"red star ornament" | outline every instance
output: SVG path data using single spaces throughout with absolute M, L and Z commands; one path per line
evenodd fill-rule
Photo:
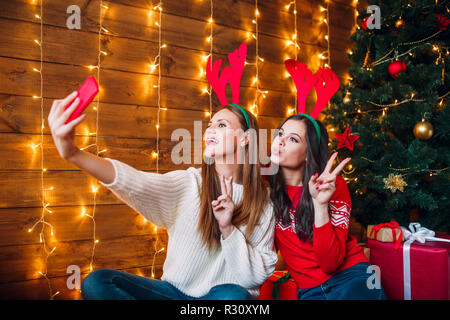
M 353 143 L 361 136 L 356 135 L 352 135 L 349 129 L 349 125 L 343 134 L 335 134 L 335 136 L 339 141 L 339 143 L 337 149 L 339 149 L 345 147 L 346 147 L 353 151 Z

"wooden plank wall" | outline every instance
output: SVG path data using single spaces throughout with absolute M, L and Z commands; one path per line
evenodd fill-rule
M 150 277 L 155 250 L 167 247 L 166 230 L 155 230 L 150 222 L 145 223 L 140 215 L 117 199 L 109 190 L 100 185 L 95 197 L 90 187 L 96 183 L 95 179 L 59 157 L 47 125 L 47 117 L 53 99 L 62 98 L 77 88 L 88 75 L 96 75 L 96 70 L 91 71 L 85 66 L 97 64 L 98 40 L 99 2 L 95 0 L 43 0 L 43 114 L 39 100 L 32 97 L 40 94 L 40 75 L 32 69 L 40 67 L 40 49 L 33 39 L 40 39 L 40 21 L 34 16 L 40 12 L 40 0 L 11 0 L 0 2 L 0 121 L 0 235 L 0 299 L 49 299 L 48 281 L 37 272 L 45 269 L 45 256 L 39 239 L 40 225 L 31 232 L 26 232 L 41 217 L 43 201 L 50 204 L 44 217 L 54 228 L 54 239 L 47 228 L 44 232 L 50 248 L 56 246 L 54 253 L 48 258 L 47 269 L 53 292 L 61 291 L 54 299 L 81 299 L 80 291 L 67 289 L 67 266 L 77 264 L 82 270 L 82 280 L 88 274 L 93 241 L 93 224 L 91 219 L 80 216 L 83 209 L 90 214 L 95 213 L 97 243 L 94 258 L 94 268 L 111 268 Z M 150 74 L 149 65 L 158 51 L 158 30 L 154 23 L 159 15 L 151 9 L 158 3 L 145 0 L 102 1 L 109 8 L 104 10 L 103 24 L 109 32 L 101 35 L 101 47 L 108 55 L 101 55 L 100 102 L 98 113 L 98 143 L 100 150 L 108 148 L 101 156 L 115 158 L 144 171 L 156 171 L 156 161 L 150 155 L 156 148 L 157 93 L 153 86 L 157 81 L 157 73 Z M 209 110 L 209 96 L 200 91 L 208 82 L 199 72 L 205 64 L 201 57 L 209 52 L 209 43 L 204 40 L 209 34 L 210 1 L 194 0 L 187 1 L 163 0 L 162 39 L 167 46 L 162 52 L 161 105 L 169 109 L 161 112 L 159 172 L 188 167 L 174 165 L 169 158 L 174 143 L 169 140 L 175 128 L 185 128 L 193 133 L 193 120 L 208 120 L 204 112 Z M 287 114 L 287 106 L 293 106 L 295 93 L 291 79 L 285 76 L 283 60 L 294 55 L 294 50 L 285 44 L 294 31 L 294 15 L 283 7 L 290 1 L 259 1 L 259 55 L 265 59 L 259 65 L 260 89 L 270 91 L 266 99 L 260 99 L 258 116 L 261 128 L 274 128 Z M 223 58 L 245 40 L 248 45 L 247 61 L 254 62 L 256 42 L 247 34 L 254 29 L 255 1 L 239 0 L 214 1 L 214 59 Z M 314 73 L 323 62 L 316 55 L 326 49 L 326 26 L 321 22 L 320 1 L 297 1 L 298 32 L 300 47 L 298 59 L 307 63 Z M 331 66 L 344 82 L 349 63 L 345 54 L 350 45 L 349 37 L 354 26 L 354 5 L 352 0 L 330 1 L 330 26 Z M 88 118 L 77 128 L 75 142 L 80 147 L 95 143 L 95 137 L 88 134 L 96 131 L 97 113 L 92 104 L 86 111 Z M 245 67 L 241 84 L 241 103 L 246 107 L 254 101 L 255 89 L 251 84 L 256 71 L 252 64 Z M 81 30 L 69 30 L 66 26 L 66 8 L 74 3 L 82 9 Z M 44 188 L 54 186 L 53 190 L 42 191 L 40 148 L 32 149 L 31 144 L 41 143 L 41 118 L 46 122 L 43 130 Z M 155 278 L 161 277 L 165 255 L 165 250 L 155 256 Z M 219 103 L 213 96 L 214 111 Z

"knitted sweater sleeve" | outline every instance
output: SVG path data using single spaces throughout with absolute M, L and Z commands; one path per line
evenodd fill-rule
M 324 225 L 317 227 L 313 223 L 313 244 L 316 260 L 322 270 L 326 273 L 333 273 L 340 267 L 346 256 L 346 244 L 348 236 L 348 230 L 351 207 L 351 197 L 346 182 L 342 177 L 338 176 L 336 182 L 336 188 L 335 192 L 330 200 L 328 207 L 330 215 L 330 220 Z
M 162 174 L 142 171 L 138 170 L 123 162 L 114 159 L 104 158 L 112 163 L 115 171 L 115 176 L 114 181 L 108 184 L 98 181 L 104 186 L 111 190 L 119 199 L 135 210 L 148 220 L 159 227 L 168 229 L 172 226 L 177 216 L 181 202 L 189 189 L 195 187 L 194 180 L 194 171 L 198 170 L 192 167 L 186 170 L 177 170 Z
M 265 280 L 271 276 L 275 268 L 278 258 L 275 248 L 274 239 L 275 223 L 272 206 L 268 205 L 261 220 L 260 224 L 256 226 L 253 232 L 249 237 L 251 241 L 247 240 L 243 231 L 235 227 L 232 233 L 225 239 L 221 236 L 221 244 L 225 257 L 226 267 L 234 276 L 241 285 L 247 288 L 253 288 L 261 285 Z

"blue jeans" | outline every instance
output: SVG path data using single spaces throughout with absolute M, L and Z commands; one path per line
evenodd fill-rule
M 208 293 L 202 297 L 196 298 L 186 295 L 167 281 L 157 280 L 111 269 L 99 269 L 90 273 L 83 281 L 81 287 L 81 292 L 83 299 L 88 300 L 252 300 L 253 298 L 245 288 L 235 284 L 223 284 L 212 287 Z
M 363 262 L 365 263 L 359 263 L 336 274 L 320 285 L 312 288 L 298 290 L 298 299 L 301 300 L 386 300 L 386 296 L 382 287 L 370 289 L 367 284 L 369 276 L 373 276 L 373 273 L 367 272 L 367 268 L 371 264 Z

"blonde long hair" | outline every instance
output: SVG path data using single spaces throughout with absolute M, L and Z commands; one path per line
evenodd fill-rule
M 269 200 L 269 196 L 267 186 L 261 174 L 261 165 L 259 161 L 259 148 L 256 147 L 258 157 L 255 164 L 251 164 L 249 160 L 251 149 L 250 143 L 245 146 L 244 164 L 241 164 L 240 171 L 242 173 L 243 189 L 243 199 L 241 203 L 236 205 L 232 220 L 232 224 L 237 227 L 242 225 L 246 225 L 246 238 L 248 239 L 260 219 Z M 209 164 L 203 161 L 202 166 L 202 177 L 201 206 L 198 230 L 201 234 L 203 242 L 209 249 L 218 248 L 220 244 L 220 232 L 218 223 L 213 212 L 211 202 L 219 197 L 221 193 L 220 181 L 215 169 L 215 163 Z M 229 104 L 223 107 L 234 113 L 238 118 L 243 130 L 254 129 L 256 133 L 256 141 L 250 141 L 259 147 L 259 129 L 255 117 L 248 111 L 250 129 L 248 128 L 244 117 L 241 111 L 237 108 Z

